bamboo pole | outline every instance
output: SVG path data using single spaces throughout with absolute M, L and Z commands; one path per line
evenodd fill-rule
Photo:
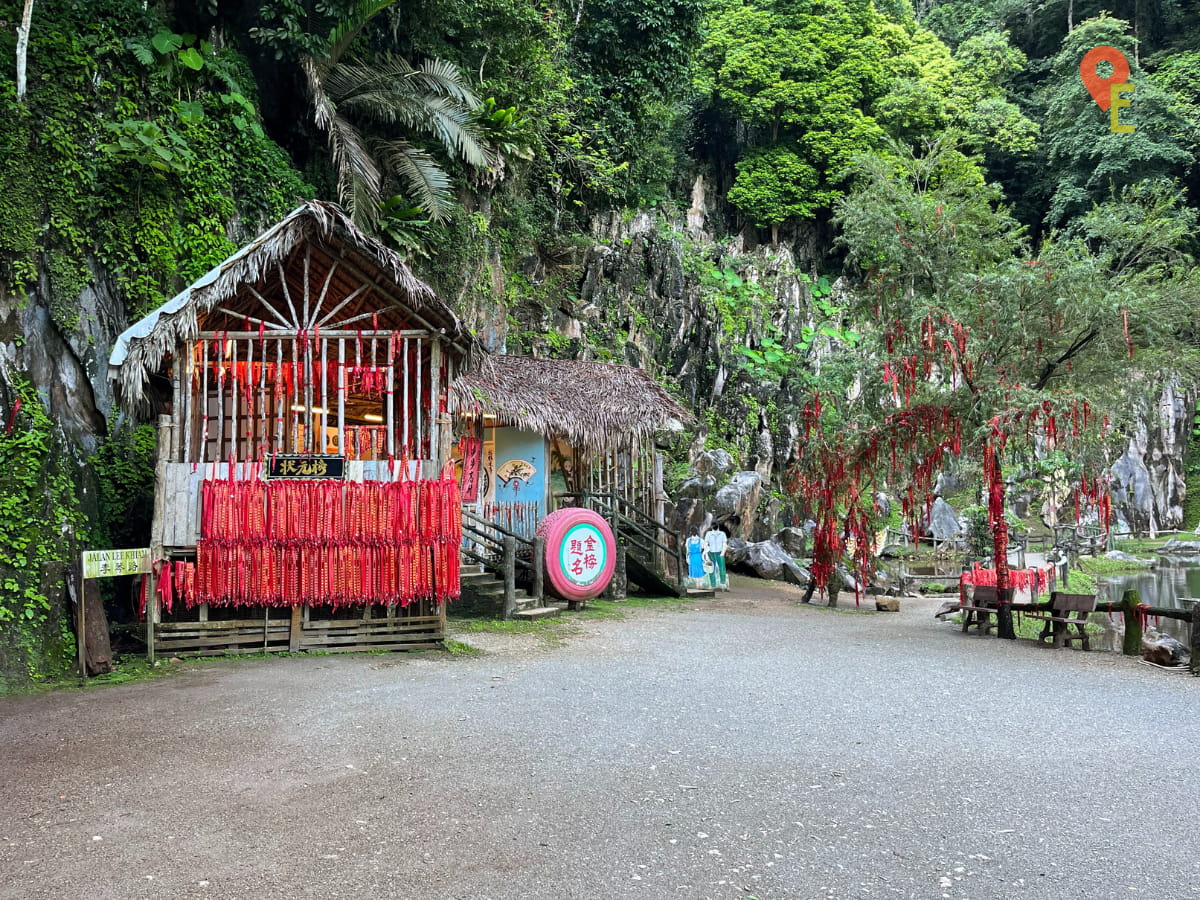
M 325 453 L 327 448 L 328 406 L 328 388 L 327 381 L 328 359 L 328 340 L 322 336 L 321 341 L 321 410 L 320 440 L 318 452 Z
M 192 425 L 193 420 L 197 420 L 196 413 L 196 399 L 193 392 L 195 353 L 195 345 L 188 345 L 188 358 L 186 372 L 186 394 L 187 400 L 182 421 L 185 428 L 183 438 L 184 444 L 181 462 L 189 462 L 191 457 Z
M 275 439 L 273 451 L 277 453 L 284 449 L 285 420 L 287 399 L 286 394 L 281 383 L 283 379 L 283 340 L 276 342 L 276 385 L 279 387 L 275 410 Z
M 416 428 L 415 435 L 416 447 L 415 458 L 422 459 L 422 453 L 424 449 L 422 418 L 423 372 L 423 341 L 418 340 L 416 360 L 417 364 L 416 377 L 417 392 L 415 405 L 416 411 Z
M 210 414 L 208 391 L 208 371 L 209 367 L 208 360 L 208 341 L 204 339 L 201 343 L 202 351 L 202 388 L 201 392 L 203 413 L 202 420 L 206 422 Z M 198 453 L 198 460 L 201 464 L 207 461 L 208 441 L 208 428 L 203 427 L 198 439 L 200 445 Z
M 237 351 L 238 341 L 230 339 L 229 343 L 231 350 L 231 359 L 232 385 L 230 398 L 231 414 L 230 420 L 231 436 L 231 450 L 233 459 L 240 459 L 239 448 L 239 418 L 238 414 L 239 400 L 239 378 L 237 361 L 238 357 Z
M 345 434 L 345 402 L 347 386 L 345 367 L 345 341 L 338 341 L 338 410 L 337 415 L 338 455 L 346 457 Z
M 409 360 L 411 352 L 411 343 L 409 338 L 405 337 L 403 343 L 403 355 L 404 373 L 403 386 L 404 390 L 403 397 L 403 439 L 404 457 L 409 458 L 415 457 L 415 454 L 409 455 L 410 430 L 410 405 L 409 401 L 410 387 Z
M 441 457 L 440 436 L 441 421 L 440 410 L 441 370 L 442 355 L 440 341 L 435 337 L 431 342 L 431 358 L 430 362 L 431 384 L 429 404 L 430 437 L 429 456 L 438 472 L 444 462 Z M 431 477 L 436 477 L 436 473 L 431 473 Z
M 224 372 L 224 341 L 217 341 L 217 364 L 218 368 L 216 373 L 218 400 L 218 428 L 214 458 L 219 462 L 224 456 L 224 387 L 226 379 Z
M 172 425 L 170 416 L 159 415 L 157 425 L 157 453 L 155 471 L 155 490 L 151 528 L 150 557 L 152 562 L 163 558 L 163 538 L 165 527 L 167 466 L 171 439 L 170 432 Z M 149 662 L 153 663 L 155 656 L 155 626 L 159 620 L 160 613 L 158 600 L 157 581 L 152 564 L 148 587 L 146 622 L 147 655 Z M 81 602 L 84 601 L 81 584 Z

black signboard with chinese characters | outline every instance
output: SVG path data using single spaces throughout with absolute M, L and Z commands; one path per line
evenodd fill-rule
M 271 458 L 268 473 L 268 478 L 317 479 L 343 479 L 345 475 L 345 457 L 321 455 L 282 455 Z

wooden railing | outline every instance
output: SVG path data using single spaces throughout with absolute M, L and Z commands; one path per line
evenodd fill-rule
M 516 574 L 518 567 L 529 572 L 530 596 L 541 603 L 544 595 L 544 538 L 536 536 L 531 539 L 515 533 L 493 522 L 486 521 L 465 508 L 462 512 L 462 526 L 464 541 L 461 551 L 463 556 L 474 560 L 488 570 L 500 576 L 504 586 L 504 619 L 511 619 L 516 607 Z

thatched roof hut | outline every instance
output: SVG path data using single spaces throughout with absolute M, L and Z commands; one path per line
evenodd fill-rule
M 109 362 L 109 379 L 114 382 L 119 403 L 128 410 L 145 409 L 150 376 L 158 371 L 164 359 L 183 344 L 195 339 L 203 322 L 208 330 L 220 330 L 219 317 L 237 323 L 242 312 L 255 306 L 265 280 L 284 268 L 296 294 L 301 291 L 299 266 L 292 257 L 305 244 L 327 250 L 314 265 L 324 265 L 327 270 L 339 266 L 339 279 L 348 273 L 405 307 L 407 314 L 432 331 L 439 332 L 466 357 L 474 358 L 480 346 L 456 315 L 426 284 L 416 277 L 398 254 L 361 232 L 338 206 L 310 200 L 157 309 L 128 328 L 117 338 Z M 308 272 L 309 261 L 306 257 L 304 275 L 323 278 L 321 271 Z
M 487 371 L 459 378 L 452 391 L 459 412 L 489 415 L 506 424 L 565 437 L 577 445 L 605 450 L 631 440 L 642 444 L 661 431 L 677 430 L 694 418 L 643 369 L 594 361 L 527 358 L 507 355 L 491 357 Z

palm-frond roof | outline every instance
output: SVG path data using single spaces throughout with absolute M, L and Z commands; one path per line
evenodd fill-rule
M 451 395 L 459 412 L 494 416 L 503 423 L 539 432 L 562 435 L 577 445 L 607 450 L 632 438 L 641 442 L 663 431 L 677 430 L 694 418 L 644 369 L 593 361 L 532 358 L 502 355 L 490 357 L 487 367 L 456 380 Z
M 347 260 L 358 273 L 413 313 L 432 331 L 441 333 L 469 364 L 478 358 L 483 349 L 447 304 L 425 283 L 416 277 L 397 253 L 360 231 L 339 207 L 322 201 L 308 201 L 218 265 L 166 303 L 126 329 L 116 340 L 109 361 L 109 378 L 114 384 L 119 403 L 130 412 L 144 409 L 150 376 L 161 368 L 164 359 L 182 344 L 196 339 L 202 322 L 219 305 L 235 305 L 253 295 L 251 289 L 286 264 L 305 242 L 311 242 L 332 257 Z

